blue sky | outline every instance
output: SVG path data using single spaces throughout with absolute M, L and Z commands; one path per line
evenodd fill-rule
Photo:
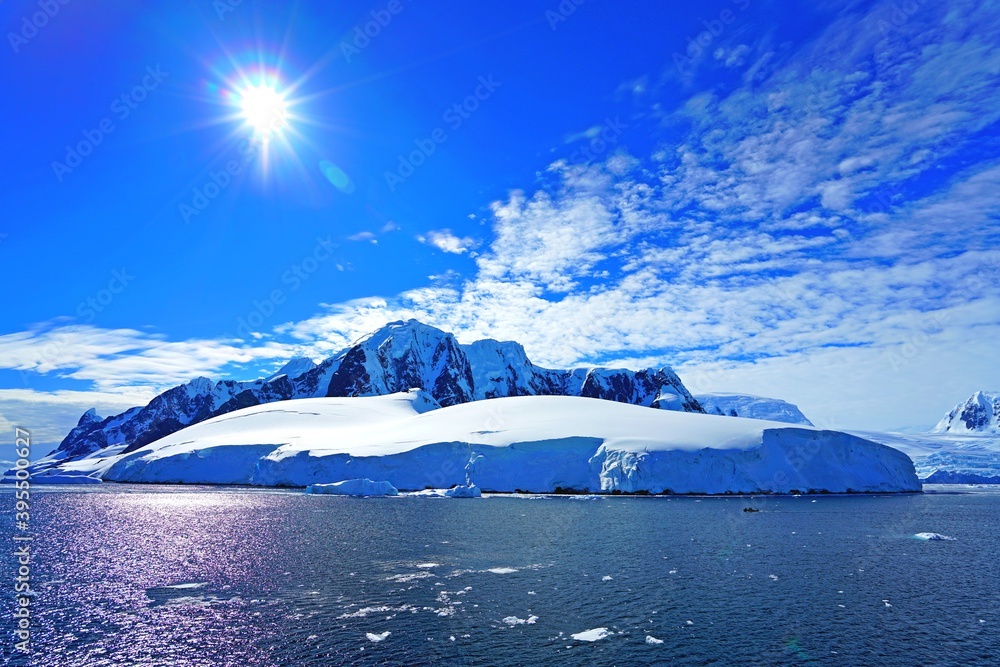
M 0 9 L 7 35 L 0 85 L 6 91 L 0 272 L 6 296 L 0 328 L 0 425 L 34 428 L 40 441 L 56 442 L 85 408 L 117 412 L 195 376 L 253 378 L 298 353 L 321 359 L 387 321 L 412 316 L 454 332 L 465 342 L 487 336 L 521 341 L 536 364 L 673 365 L 694 391 L 739 391 L 795 401 L 820 426 L 865 428 L 927 427 L 974 390 L 996 388 L 1000 318 L 998 227 L 1000 172 L 1000 6 L 981 2 L 776 2 L 729 0 L 712 3 L 507 2 L 497 6 L 439 2 L 262 3 L 200 0 L 188 3 L 68 3 L 46 18 L 33 3 L 4 3 Z M 271 81 L 290 103 L 288 124 L 259 150 L 234 104 L 246 82 Z

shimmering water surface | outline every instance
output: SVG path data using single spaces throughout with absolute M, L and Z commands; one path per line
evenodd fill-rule
M 1000 493 L 990 492 L 873 497 L 808 497 L 755 500 L 760 513 L 743 513 L 747 500 L 736 498 L 619 498 L 357 499 L 240 489 L 106 486 L 102 488 L 40 490 L 32 497 L 34 607 L 31 665 L 59 665 L 553 665 L 1000 665 Z M 11 584 L 4 597 L 5 660 L 11 660 Z M 0 496 L 8 546 L 14 495 L 7 489 Z M 3 582 L 13 581 L 12 545 L 0 566 Z M 955 540 L 927 541 L 913 537 L 918 532 L 944 533 Z M 586 636 L 606 636 L 590 643 L 571 635 L 603 628 Z

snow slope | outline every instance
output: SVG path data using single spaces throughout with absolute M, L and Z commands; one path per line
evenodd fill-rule
M 132 452 L 117 452 L 63 465 L 109 480 L 134 482 L 241 483 L 269 486 L 304 486 L 360 479 L 387 482 L 401 491 L 474 484 L 484 491 L 552 492 L 558 490 L 662 493 L 920 491 L 911 461 L 901 452 L 849 434 L 757 420 L 658 410 L 604 400 L 559 396 L 524 396 L 478 401 L 441 408 L 426 392 L 415 390 L 379 397 L 302 399 L 251 407 L 193 425 Z
M 743 394 L 723 393 L 707 393 L 694 396 L 708 415 L 712 414 L 759 419 L 812 426 L 810 422 L 796 405 L 787 402 L 780 399 L 769 398 Z

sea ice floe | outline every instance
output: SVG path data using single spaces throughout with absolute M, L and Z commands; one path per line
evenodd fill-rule
M 612 576 L 608 575 L 606 575 L 602 577 L 602 581 L 610 581 L 613 579 Z
M 956 538 L 936 533 L 930 532 L 923 532 L 915 534 L 915 536 L 918 539 L 932 541 L 956 541 Z
M 405 583 L 435 576 L 431 573 L 426 571 L 419 571 L 421 572 L 409 573 L 404 573 L 387 576 L 386 581 L 392 581 L 400 583 Z
M 439 567 L 439 563 L 428 562 L 430 563 L 420 563 L 415 565 L 415 567 L 423 569 L 428 569 L 432 568 Z
M 503 623 L 513 627 L 519 625 L 528 625 L 535 624 L 538 619 L 538 617 L 534 615 L 530 615 L 527 619 L 523 619 L 516 616 L 509 616 L 502 619 Z
M 508 574 L 517 572 L 518 570 L 517 568 L 505 567 L 488 568 L 486 571 L 495 574 Z
M 180 590 L 189 589 L 196 589 L 201 588 L 207 585 L 205 582 L 194 582 L 188 583 L 163 586 L 163 588 L 170 589 Z
M 390 631 L 386 631 L 381 633 L 366 633 L 366 638 L 370 641 L 375 643 L 380 642 L 386 639 L 391 633 Z
M 337 619 L 364 618 L 372 614 L 380 614 L 390 612 L 398 613 L 411 610 L 415 611 L 413 605 L 405 604 L 399 607 L 393 607 L 384 605 L 364 607 L 353 612 L 348 612 L 340 615 Z
M 592 642 L 601 640 L 607 637 L 611 634 L 606 627 L 599 627 L 570 635 L 574 640 L 581 641 Z
M 665 640 L 658 639 L 648 634 L 645 639 L 645 643 L 651 645 L 656 645 L 663 644 Z

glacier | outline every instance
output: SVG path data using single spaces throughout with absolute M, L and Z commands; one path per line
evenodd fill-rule
M 672 411 L 577 396 L 515 396 L 441 406 L 429 392 L 416 389 L 382 396 L 299 399 L 243 408 L 187 427 L 134 450 L 115 446 L 37 473 L 38 482 L 47 475 L 76 475 L 116 482 L 244 484 L 263 486 L 304 487 L 355 480 L 371 480 L 405 491 L 464 487 L 472 492 L 680 493 L 684 494 L 850 492 L 918 492 L 922 488 L 910 459 L 904 453 L 856 435 L 779 422 Z
M 726 393 L 695 394 L 695 398 L 707 414 L 713 414 L 758 419 L 811 426 L 813 425 L 796 405 L 780 399 L 770 398 L 746 394 Z
M 926 484 L 1000 484 L 1000 437 L 984 433 L 925 433 L 911 434 L 864 431 L 851 431 L 856 435 L 894 448 L 907 454 L 913 460 L 919 479 Z
M 1000 484 L 1000 392 L 978 391 L 965 401 L 957 405 L 928 433 L 896 433 L 854 432 L 858 435 L 896 448 L 910 456 L 923 483 L 932 484 Z

